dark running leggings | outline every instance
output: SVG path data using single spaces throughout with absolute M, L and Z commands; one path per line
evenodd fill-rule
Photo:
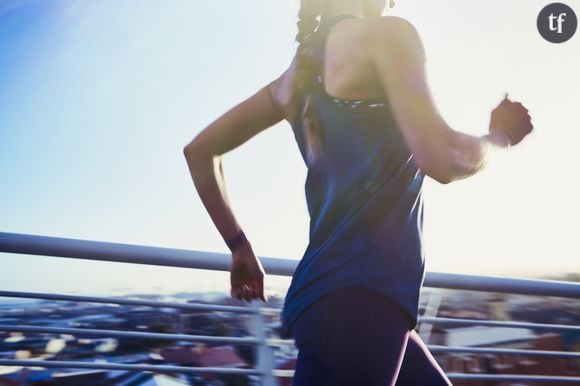
M 293 328 L 295 343 L 299 351 L 292 386 L 447 386 L 452 384 L 416 332 L 410 329 L 410 321 L 408 315 L 382 295 L 362 287 L 357 287 L 338 290 L 323 296 L 307 308 L 296 320 Z

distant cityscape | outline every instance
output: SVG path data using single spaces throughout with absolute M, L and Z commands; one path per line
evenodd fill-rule
M 251 315 L 231 312 L 182 307 L 156 307 L 141 305 L 121 305 L 72 301 L 11 299 L 0 301 L 0 359 L 74 361 L 102 363 L 140 364 L 251 369 L 257 365 L 255 345 L 247 343 L 199 342 L 192 340 L 172 340 L 147 337 L 115 337 L 62 333 L 43 333 L 7 330 L 6 326 L 27 326 L 216 336 L 251 337 Z M 421 298 L 420 315 L 462 319 L 511 321 L 580 326 L 580 300 L 469 291 L 424 288 Z M 259 385 L 259 376 L 240 374 L 157 372 L 140 372 L 125 370 L 105 370 L 9 366 L 0 366 L 0 386 L 32 386 L 57 385 L 84 386 L 109 385 L 113 386 L 232 385 Z M 417 329 L 427 344 L 433 345 L 500 348 L 580 352 L 580 330 L 557 331 L 529 328 L 497 327 L 468 324 L 443 325 L 420 323 Z M 536 374 L 570 376 L 580 376 L 580 359 L 503 354 L 438 353 L 434 356 L 447 372 L 483 374 Z M 147 294 L 126 296 L 122 298 L 185 304 L 243 306 L 248 304 L 221 292 L 198 293 L 179 293 L 164 296 Z M 297 351 L 295 346 L 290 342 L 276 347 L 274 353 L 275 369 L 294 370 Z M 279 314 L 273 312 L 262 314 L 266 337 L 279 338 Z M 454 386 L 485 385 L 517 386 L 535 383 L 461 381 L 454 381 Z M 279 310 L 283 304 L 283 294 L 269 295 L 268 307 Z M 292 377 L 277 377 L 280 386 L 290 386 Z M 577 280 L 576 275 L 558 279 Z M 541 385 L 560 385 L 555 382 Z

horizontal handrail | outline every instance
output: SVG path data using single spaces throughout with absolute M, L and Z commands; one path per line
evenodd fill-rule
M 473 319 L 457 318 L 435 317 L 421 317 L 417 318 L 420 323 L 424 323 L 444 325 L 459 325 L 482 326 L 497 327 L 520 328 L 552 330 L 580 331 L 580 326 L 573 325 L 551 324 L 526 322 L 491 320 Z
M 68 361 L 46 360 L 10 360 L 0 359 L 0 365 L 11 366 L 43 367 L 46 368 L 83 368 L 92 369 L 115 370 L 146 371 L 162 372 L 181 373 L 201 373 L 228 374 L 255 375 L 263 375 L 263 372 L 253 368 L 213 367 L 193 367 L 169 365 L 153 365 L 94 362 Z
M 580 383 L 580 377 L 570 376 L 542 375 L 507 374 L 481 374 L 459 373 L 446 373 L 447 377 L 452 380 L 484 380 L 507 381 L 513 381 L 522 382 L 527 381 L 532 382 L 560 382 L 578 384 Z
M 117 262 L 215 270 L 229 271 L 231 254 L 135 245 L 44 236 L 0 232 L 0 252 L 38 255 Z M 541 296 L 550 296 L 580 299 L 580 283 L 575 283 L 551 280 L 528 279 L 456 274 L 436 272 L 426 272 L 424 285 L 428 287 L 494 292 Z M 298 260 L 267 257 L 259 257 L 267 274 L 292 276 L 298 262 Z
M 114 297 L 105 297 L 78 295 L 60 294 L 50 294 L 39 292 L 15 291 L 0 290 L 0 297 L 36 299 L 95 303 L 123 305 L 138 306 L 143 306 L 195 310 L 218 311 L 226 312 L 245 313 L 255 313 L 261 310 L 245 306 L 231 306 L 212 304 L 186 303 L 170 302 L 155 301 Z M 270 312 L 278 309 L 271 307 L 265 309 Z
M 224 343 L 239 343 L 258 344 L 263 343 L 258 339 L 252 336 L 246 337 L 235 337 L 217 336 L 197 335 L 170 333 L 162 333 L 100 329 L 56 327 L 38 326 L 31 326 L 0 324 L 0 331 L 15 332 L 23 332 L 46 333 L 57 334 L 86 335 L 93 335 L 123 338 L 131 338 L 154 339 L 176 341 L 217 342 Z
M 231 259 L 230 254 L 190 250 L 136 245 L 55 237 L 0 232 L 0 252 L 70 258 L 151 265 L 214 270 L 229 271 Z M 291 275 L 295 266 L 296 261 L 265 257 L 260 258 L 264 266 L 268 266 L 268 274 Z
M 568 382 L 578 384 L 580 381 L 580 377 L 570 376 L 544 375 L 505 374 L 485 374 L 463 373 L 446 373 L 447 377 L 452 380 L 483 380 L 506 381 L 525 381 L 548 382 Z M 273 374 L 277 377 L 292 377 L 295 371 L 290 369 L 274 369 Z
M 428 345 L 429 350 L 433 352 L 443 352 L 466 353 L 493 354 L 522 355 L 549 357 L 557 357 L 580 358 L 580 352 L 553 351 L 543 350 L 514 349 L 486 347 L 474 347 L 452 346 Z
M 256 375 L 263 375 L 263 372 L 256 369 L 235 368 L 199 367 L 194 367 L 167 365 L 155 365 L 127 364 L 96 362 L 64 361 L 48 360 L 10 360 L 0 359 L 0 365 L 9 366 L 37 367 L 52 368 L 84 368 L 89 369 L 112 370 L 146 371 L 178 373 L 202 373 L 225 374 Z M 484 380 L 507 381 L 565 382 L 576 383 L 580 382 L 580 377 L 567 376 L 545 375 L 503 374 L 484 374 L 462 373 L 446 373 L 447 377 L 452 380 Z M 292 377 L 295 371 L 293 370 L 274 369 L 272 372 L 275 377 Z

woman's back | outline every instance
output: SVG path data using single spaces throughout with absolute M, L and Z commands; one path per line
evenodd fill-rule
M 333 63 L 326 63 L 327 74 L 322 71 L 324 45 L 319 45 L 316 53 L 318 69 L 314 74 L 312 89 L 302 89 L 296 97 L 297 111 L 292 127 L 299 148 L 308 168 L 305 190 L 310 219 L 310 237 L 309 244 L 294 274 L 286 299 L 282 315 L 284 336 L 289 336 L 292 323 L 303 310 L 322 296 L 338 289 L 359 286 L 370 288 L 393 300 L 404 309 L 411 320 L 416 323 L 419 290 L 424 276 L 424 263 L 421 241 L 422 213 L 421 189 L 423 176 L 418 169 L 395 121 L 386 96 L 366 97 L 362 99 L 348 99 L 339 97 L 339 92 L 355 82 L 353 74 L 339 69 L 349 67 L 344 56 L 337 53 Z M 319 122 L 320 156 L 313 159 L 309 157 L 305 123 L 300 113 L 307 103 L 311 103 L 311 111 Z M 354 16 L 340 15 L 328 20 L 323 20 L 318 38 L 324 39 L 334 24 Z M 335 73 L 335 89 L 328 88 L 324 76 Z M 361 66 L 366 59 L 363 48 L 356 57 Z M 371 82 L 373 74 L 358 77 Z M 356 34 L 349 42 L 356 42 Z
M 379 99 L 384 97 L 384 87 L 381 82 L 380 76 L 376 70 L 373 55 L 373 41 L 380 38 L 375 31 L 378 23 L 394 17 L 390 16 L 372 17 L 359 17 L 348 15 L 337 15 L 331 23 L 326 39 L 325 49 L 321 53 L 324 57 L 324 65 L 321 71 L 325 79 L 324 86 L 327 95 L 341 99 L 352 100 Z M 296 113 L 299 108 L 293 85 L 296 74 L 296 57 L 288 70 L 276 81 L 275 92 L 275 104 L 283 108 L 286 120 L 293 126 Z M 389 44 L 384 42 L 380 44 Z
M 325 79 L 325 86 L 327 94 L 344 99 L 369 99 L 383 97 L 384 93 L 379 76 L 374 67 L 371 49 L 371 39 L 373 39 L 371 18 L 350 17 L 345 19 L 338 19 L 327 34 L 324 56 L 324 67 L 321 71 Z

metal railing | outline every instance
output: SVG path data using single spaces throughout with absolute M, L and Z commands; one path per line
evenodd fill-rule
M 260 376 L 262 385 L 269 386 L 277 385 L 276 377 L 291 377 L 294 371 L 278 369 L 274 366 L 274 350 L 279 347 L 294 344 L 293 340 L 268 338 L 263 315 L 280 313 L 278 308 L 262 307 L 260 301 L 253 301 L 244 306 L 234 306 L 153 301 L 111 297 L 102 297 L 0 290 L 0 297 L 23 298 L 139 306 L 160 307 L 193 310 L 220 311 L 250 314 L 251 337 L 233 337 L 94 329 L 0 324 L 0 331 L 44 333 L 126 338 L 141 338 L 172 341 L 216 342 L 237 344 L 242 343 L 255 345 L 257 363 L 254 368 L 208 367 L 199 367 L 70 361 L 42 360 L 0 359 L 0 365 L 11 366 L 39 366 L 47 368 L 71 368 L 192 373 L 239 374 Z M 0 252 L 68 258 L 212 270 L 229 271 L 231 255 L 217 253 L 92 241 L 0 232 Z M 569 282 L 427 272 L 424 287 L 468 290 L 490 292 L 580 299 L 580 284 Z M 580 326 L 574 325 L 550 324 L 420 316 L 419 324 L 458 325 L 472 325 L 496 327 L 525 328 L 580 332 Z M 432 352 L 488 354 L 507 354 L 546 357 L 556 357 L 580 359 L 580 352 L 575 352 L 479 347 L 467 347 L 427 345 Z M 559 382 L 580 384 L 580 377 L 571 376 L 504 374 L 446 373 L 451 380 L 473 380 Z M 291 276 L 299 261 L 261 256 L 261 261 L 267 274 Z

